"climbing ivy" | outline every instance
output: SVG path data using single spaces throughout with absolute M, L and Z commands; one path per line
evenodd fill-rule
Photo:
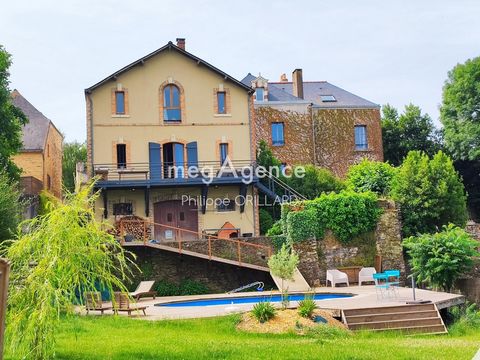
M 286 234 L 289 242 L 299 242 L 314 237 L 319 238 L 323 238 L 326 229 L 330 229 L 339 240 L 344 243 L 349 243 L 354 237 L 374 229 L 380 216 L 382 211 L 377 204 L 377 196 L 372 192 L 358 193 L 350 191 L 344 191 L 338 194 L 333 193 L 327 194 L 323 194 L 317 199 L 294 203 L 289 206 L 282 207 L 282 218 L 285 223 Z

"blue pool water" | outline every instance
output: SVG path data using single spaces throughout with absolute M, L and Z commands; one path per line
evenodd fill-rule
M 155 306 L 172 307 L 202 306 L 223 305 L 256 303 L 264 301 L 277 302 L 281 302 L 281 295 L 268 295 L 256 296 L 213 299 L 192 300 L 186 301 L 167 303 L 155 304 Z M 354 295 L 346 294 L 314 294 L 314 300 L 320 300 L 352 297 Z M 305 294 L 291 294 L 289 297 L 289 301 L 299 301 L 305 299 Z

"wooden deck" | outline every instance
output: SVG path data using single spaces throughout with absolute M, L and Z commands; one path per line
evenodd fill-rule
M 232 294 L 215 294 L 188 296 L 161 297 L 154 300 L 150 298 L 140 299 L 139 304 L 147 306 L 146 312 L 147 316 L 142 316 L 138 318 L 150 320 L 193 318 L 221 316 L 229 314 L 231 311 L 230 306 L 221 305 L 215 306 L 193 307 L 166 307 L 154 306 L 155 304 L 188 300 L 257 296 L 260 294 L 267 297 L 271 294 L 278 294 L 278 291 L 265 291 L 261 293 L 257 292 L 252 292 Z M 399 288 L 399 297 L 395 299 L 377 299 L 375 286 L 352 286 L 350 287 L 341 287 L 333 288 L 325 287 L 315 288 L 316 294 L 325 293 L 347 293 L 356 295 L 350 298 L 343 298 L 329 299 L 317 301 L 318 308 L 330 310 L 334 316 L 342 317 L 342 310 L 353 309 L 376 308 L 398 306 L 407 306 L 406 302 L 412 300 L 412 289 L 408 288 Z M 417 299 L 429 300 L 436 305 L 437 309 L 441 309 L 464 303 L 466 299 L 462 295 L 437 292 L 426 290 L 417 290 Z M 254 304 L 236 304 L 234 306 L 237 312 L 243 312 L 251 310 Z M 291 307 L 297 307 L 297 302 L 291 302 Z

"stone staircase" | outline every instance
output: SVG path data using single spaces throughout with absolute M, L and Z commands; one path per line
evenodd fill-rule
M 362 330 L 379 331 L 394 330 L 409 333 L 420 333 L 433 334 L 448 333 L 439 312 L 435 304 L 431 303 L 427 304 L 417 304 L 369 308 L 342 310 L 342 318 L 345 324 L 352 330 Z

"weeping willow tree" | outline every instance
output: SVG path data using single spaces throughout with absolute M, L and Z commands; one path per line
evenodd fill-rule
M 93 183 L 74 194 L 67 194 L 63 203 L 56 203 L 43 215 L 21 224 L 17 239 L 10 241 L 0 254 L 9 259 L 12 264 L 8 304 L 6 337 L 7 345 L 14 358 L 37 359 L 52 359 L 55 355 L 55 336 L 61 315 L 74 315 L 76 304 L 83 302 L 81 294 L 85 291 L 94 291 L 100 288 L 112 294 L 113 290 L 127 291 L 124 285 L 129 275 L 132 263 L 114 237 L 105 231 L 109 226 L 105 223 L 95 221 L 93 207 L 97 194 L 92 195 Z

